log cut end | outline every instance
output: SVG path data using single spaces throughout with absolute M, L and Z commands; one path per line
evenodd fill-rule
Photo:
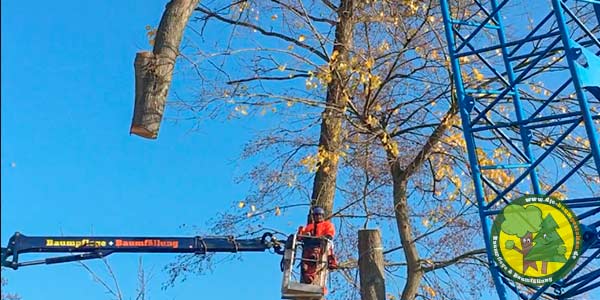
M 157 139 L 158 133 L 154 131 L 154 132 L 145 128 L 138 126 L 132 125 L 130 129 L 130 134 L 134 134 L 145 138 L 152 139 Z

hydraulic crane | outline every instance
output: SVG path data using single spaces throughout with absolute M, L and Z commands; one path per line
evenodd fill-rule
M 244 239 L 237 239 L 233 236 L 189 237 L 143 237 L 121 236 L 28 236 L 17 232 L 9 239 L 8 246 L 1 248 L 1 266 L 17 270 L 20 267 L 44 264 L 53 264 L 102 258 L 115 253 L 179 253 L 200 254 L 223 252 L 229 253 L 248 252 L 264 252 L 271 249 L 277 254 L 282 255 L 281 268 L 283 275 L 281 292 L 284 299 L 321 299 L 324 295 L 326 280 L 328 272 L 327 265 L 327 254 L 332 242 L 324 238 L 291 234 L 284 242 L 277 240 L 273 233 L 269 232 L 264 233 L 260 238 Z M 294 264 L 303 259 L 301 253 L 304 247 L 309 244 L 313 247 L 321 247 L 321 256 L 312 261 L 317 265 L 320 280 L 311 284 L 299 282 L 294 269 Z M 19 261 L 20 255 L 26 253 L 69 253 L 69 255 L 22 262 Z
M 205 254 L 211 252 L 263 252 L 272 248 L 277 254 L 283 254 L 282 245 L 274 238 L 272 233 L 265 233 L 261 238 L 251 239 L 236 239 L 232 236 L 222 237 L 146 237 L 106 236 L 93 237 L 89 236 L 27 236 L 17 232 L 10 238 L 7 248 L 2 247 L 2 266 L 14 269 L 24 266 L 43 264 L 52 264 L 91 259 L 102 258 L 114 253 L 182 253 Z M 33 252 L 56 253 L 80 253 L 70 255 L 23 262 L 19 262 L 19 255 L 25 253 L 35 253 Z

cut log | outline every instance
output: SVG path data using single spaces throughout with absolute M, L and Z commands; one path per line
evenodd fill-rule
M 161 103 L 150 101 L 144 92 L 145 88 L 150 80 L 151 73 L 154 68 L 155 60 L 152 52 L 137 52 L 134 64 L 135 72 L 135 98 L 134 113 L 132 123 L 130 130 L 130 134 L 135 134 L 147 138 L 153 139 L 157 138 L 158 132 L 164 109 Z
M 129 133 L 152 139 L 157 138 L 165 107 L 176 59 L 179 53 L 179 48 L 184 30 L 194 9 L 198 4 L 199 0 L 172 0 L 167 4 L 159 25 L 155 39 L 153 52 L 137 52 L 134 64 L 135 74 L 135 100 L 133 118 Z

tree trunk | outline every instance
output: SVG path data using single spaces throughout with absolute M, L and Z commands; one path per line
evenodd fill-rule
M 384 267 L 383 249 L 381 243 L 381 236 L 379 230 L 364 229 L 358 231 L 358 243 L 359 255 L 358 262 L 359 266 L 360 284 L 361 300 L 385 300 L 385 290 Z
M 141 52 L 136 54 L 134 66 L 135 70 L 135 98 L 134 113 L 130 133 L 152 139 L 157 139 L 159 129 L 163 114 L 175 64 L 184 30 L 194 9 L 198 4 L 199 0 L 172 0 L 167 4 L 159 25 L 155 39 L 153 52 Z
M 324 158 L 315 175 L 312 196 L 313 204 L 323 207 L 327 216 L 332 213 L 339 159 L 339 154 L 342 144 L 341 136 L 344 110 L 347 104 L 347 96 L 345 93 L 345 85 L 347 81 L 347 76 L 337 71 L 334 66 L 331 82 L 327 85 L 326 107 L 322 115 L 322 119 L 319 143 L 319 149 L 324 152 Z M 334 46 L 333 51 L 338 53 L 337 60 L 347 60 L 349 51 L 352 44 L 354 24 L 353 15 L 356 0 L 342 0 L 338 9 L 338 14 L 339 20 L 336 27 Z
M 424 274 L 422 267 L 421 269 L 419 254 L 413 239 L 412 226 L 410 222 L 407 191 L 408 179 L 405 174 L 401 169 L 397 159 L 391 164 L 391 170 L 393 182 L 393 188 L 394 208 L 397 225 L 407 265 L 407 279 L 402 294 L 401 300 L 413 300 L 418 292 L 419 286 Z
M 395 217 L 398 230 L 407 265 L 407 279 L 402 294 L 401 300 L 411 300 L 415 299 L 425 272 L 421 265 L 421 260 L 415 243 L 413 239 L 412 226 L 409 215 L 408 196 L 407 188 L 409 179 L 417 172 L 431 155 L 436 144 L 438 144 L 444 133 L 452 126 L 453 120 L 457 113 L 458 107 L 457 102 L 453 101 L 448 111 L 434 131 L 429 137 L 421 149 L 414 158 L 404 169 L 400 166 L 397 154 L 391 148 L 386 146 L 386 141 L 382 140 L 382 143 L 386 149 L 393 183 L 393 196 Z

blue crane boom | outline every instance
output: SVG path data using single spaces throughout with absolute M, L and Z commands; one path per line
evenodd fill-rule
M 212 237 L 143 237 L 121 236 L 27 236 L 17 232 L 9 240 L 7 248 L 2 247 L 1 266 L 15 269 L 24 266 L 40 264 L 52 264 L 106 257 L 114 253 L 181 253 L 204 254 L 214 252 L 227 252 L 231 253 L 242 252 L 262 252 L 272 249 L 279 254 L 283 254 L 283 245 L 269 232 L 263 234 L 261 238 L 245 239 L 237 239 L 232 236 Z M 19 262 L 19 254 L 30 253 L 41 253 L 80 253 L 66 256 L 54 257 L 31 261 Z

